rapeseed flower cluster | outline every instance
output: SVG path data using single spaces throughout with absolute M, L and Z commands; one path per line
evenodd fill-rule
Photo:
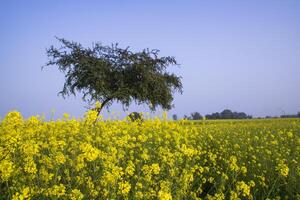
M 142 199 L 272 199 L 296 199 L 300 197 L 300 119 L 290 119 L 227 121 L 168 121 L 166 112 L 161 119 L 147 119 L 142 122 L 132 122 L 126 119 L 105 121 L 94 111 L 88 111 L 83 119 L 72 119 L 66 113 L 61 120 L 53 121 L 46 121 L 37 116 L 24 119 L 19 112 L 14 111 L 9 113 L 0 123 L 0 199 Z

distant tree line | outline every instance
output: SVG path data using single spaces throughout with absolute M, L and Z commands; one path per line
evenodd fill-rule
M 203 116 L 198 112 L 193 112 L 193 114 L 192 112 L 190 116 L 184 115 L 184 119 L 191 120 L 202 120 L 203 118 Z
M 247 113 L 241 112 L 234 112 L 228 109 L 223 110 L 221 113 L 215 112 L 217 113 L 208 114 L 205 116 L 207 120 L 208 119 L 252 119 L 252 116 L 250 115 L 245 114 Z
M 280 118 L 300 118 L 300 112 L 296 113 L 298 114 L 283 115 L 280 116 Z
M 210 114 L 205 115 L 205 119 L 250 119 L 253 117 L 250 115 L 245 114 L 247 113 L 241 112 L 234 112 L 229 109 L 226 109 L 221 112 L 217 112 Z M 194 112 L 189 115 L 191 116 L 184 115 L 184 117 L 182 118 L 189 120 L 202 120 L 204 117 L 198 112 Z M 174 119 L 174 115 L 173 114 L 173 119 L 175 120 L 177 119 L 177 115 L 176 114 L 176 119 Z
M 254 118 L 250 115 L 245 114 L 247 113 L 241 112 L 234 112 L 229 109 L 226 109 L 221 112 L 217 112 L 210 114 L 205 115 L 205 117 L 204 117 L 198 112 L 194 112 L 189 115 L 190 116 L 186 115 L 185 114 L 183 118 L 189 120 L 201 120 L 205 118 L 206 119 L 214 119 L 212 120 L 221 119 L 250 119 Z M 258 119 L 267 118 L 300 118 L 300 112 L 296 113 L 298 114 L 288 114 L 280 115 L 279 117 L 275 116 L 258 117 Z M 175 113 L 173 116 L 173 120 L 177 120 L 178 118 L 178 117 Z
M 298 114 L 288 114 L 280 115 L 279 117 L 277 116 L 267 116 L 264 118 L 300 118 L 300 112 L 296 113 Z

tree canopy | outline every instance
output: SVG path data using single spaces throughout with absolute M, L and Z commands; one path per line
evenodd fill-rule
M 133 52 L 128 48 L 120 48 L 117 43 L 110 46 L 106 46 L 96 42 L 92 47 L 85 48 L 79 43 L 60 38 L 56 38 L 61 42 L 62 46 L 57 48 L 52 45 L 47 51 L 47 55 L 49 60 L 45 66 L 58 66 L 58 69 L 65 74 L 65 82 L 62 91 L 58 92 L 63 96 L 76 95 L 76 91 L 83 93 L 83 100 L 91 104 L 99 101 L 102 103 L 99 109 L 97 109 L 99 114 L 104 106 L 109 107 L 113 101 L 120 102 L 124 108 L 128 107 L 133 100 L 138 104 L 147 104 L 151 110 L 155 110 L 159 106 L 167 110 L 172 107 L 173 96 L 174 92 L 178 92 L 182 93 L 182 88 L 181 77 L 176 76 L 174 73 L 170 73 L 166 70 L 168 66 L 178 66 L 177 62 L 173 56 L 159 57 L 159 50 L 153 49 L 154 50 L 145 49 L 139 52 Z
M 199 120 L 203 119 L 203 116 L 198 112 L 195 112 L 191 113 L 191 119 L 194 120 Z
M 198 112 L 194 112 L 189 115 L 191 116 L 184 115 L 184 117 L 182 118 L 189 120 L 202 120 L 203 118 L 203 116 Z

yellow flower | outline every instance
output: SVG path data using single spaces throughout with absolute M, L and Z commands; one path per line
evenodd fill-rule
M 239 167 L 237 164 L 237 158 L 235 156 L 231 156 L 229 160 L 230 163 L 230 167 L 229 165 L 230 170 L 235 171 L 237 172 L 240 168 Z
M 129 161 L 128 165 L 125 170 L 126 173 L 131 176 L 134 174 L 135 170 L 135 166 L 133 162 L 131 161 Z
M 23 148 L 22 149 L 25 155 L 32 156 L 38 153 L 39 151 L 39 147 L 37 143 L 36 145 L 34 141 L 29 141 L 21 147 Z
M 70 197 L 71 200 L 80 200 L 84 198 L 84 196 L 81 192 L 81 191 L 77 189 L 73 189 L 71 192 Z
M 142 183 L 138 183 L 137 182 L 136 187 L 140 189 L 143 188 L 143 184 Z
M 96 101 L 95 106 L 96 110 L 97 109 L 101 108 L 102 103 L 100 101 Z
M 0 176 L 2 181 L 7 181 L 10 177 L 12 174 L 14 170 L 13 162 L 12 162 L 8 160 L 3 160 L 1 161 L 0 162 Z
M 167 111 L 163 111 L 163 120 L 167 120 L 168 118 L 168 112 Z
M 216 193 L 214 196 L 208 195 L 208 200 L 224 200 L 225 199 L 225 195 L 222 193 Z
M 210 177 L 206 180 L 210 183 L 213 183 L 214 182 L 214 178 L 212 177 Z
M 240 198 L 239 198 L 237 193 L 234 191 L 230 191 L 230 200 L 240 200 Z
M 48 189 L 48 193 L 47 194 L 51 196 L 60 197 L 64 196 L 66 191 L 65 186 L 62 184 L 58 185 L 55 185 L 51 188 Z
M 64 164 L 66 162 L 66 158 L 64 154 L 61 152 L 59 152 L 55 157 L 55 161 L 59 164 Z
M 70 115 L 67 113 L 63 113 L 63 117 L 66 121 L 67 120 L 70 118 Z
M 237 182 L 236 186 L 236 190 L 242 193 L 243 196 L 249 196 L 250 194 L 250 186 L 248 186 L 244 181 L 240 181 L 238 182 Z
M 156 164 L 152 164 L 151 167 L 153 174 L 157 175 L 158 173 L 159 175 L 160 169 L 159 164 L 155 163 Z
M 130 183 L 129 183 L 125 181 L 126 182 L 123 182 L 119 183 L 119 188 L 121 192 L 122 195 L 126 196 L 130 191 L 131 187 Z
M 17 192 L 13 195 L 12 200 L 23 200 L 30 199 L 30 188 L 28 187 L 24 187 L 26 188 L 23 188 L 21 193 Z
M 25 161 L 24 171 L 28 173 L 35 174 L 36 174 L 37 171 L 36 164 L 33 159 L 32 157 L 27 157 L 23 160 Z
M 281 176 L 286 177 L 288 176 L 289 172 L 289 167 L 283 162 L 285 161 L 280 161 L 276 168 L 276 169 L 279 173 Z
M 45 168 L 43 165 L 39 171 L 39 175 L 41 179 L 47 183 L 52 180 L 52 179 L 54 176 L 54 174 L 53 173 L 49 173 Z
M 16 111 L 11 111 L 13 112 L 9 112 L 3 120 L 2 122 L 6 127 L 8 129 L 14 129 L 16 127 L 20 127 L 23 123 L 23 118 L 21 114 L 22 113 L 20 113 Z
M 92 145 L 88 143 L 83 143 L 85 144 L 80 145 L 80 149 L 82 150 L 83 154 L 82 154 L 85 159 L 87 159 L 87 161 L 93 161 L 97 159 L 99 154 L 100 154 L 100 151 L 96 148 L 92 146 Z
M 297 187 L 291 187 L 298 184 L 300 175 L 299 156 L 296 152 L 300 151 L 299 126 L 300 119 L 253 120 L 241 121 L 223 120 L 213 121 L 209 120 L 204 122 L 178 121 L 174 122 L 160 119 L 149 119 L 139 123 L 130 123 L 125 120 L 99 120 L 96 124 L 97 112 L 90 111 L 83 119 L 69 119 L 69 115 L 65 114 L 62 120 L 52 121 L 46 121 L 39 117 L 31 117 L 25 120 L 19 112 L 10 112 L 0 123 L 0 171 L 1 199 L 27 199 L 31 198 L 52 199 L 152 199 L 198 199 L 208 193 L 204 198 L 214 200 L 219 199 L 260 199 L 262 194 L 273 188 L 270 198 L 277 198 L 285 194 L 284 198 L 295 199 L 297 194 Z M 277 179 L 278 175 L 287 186 L 282 188 L 279 183 L 274 185 L 271 181 Z
M 287 135 L 290 139 L 291 138 L 293 137 L 293 133 L 289 131 L 288 133 L 287 131 Z
M 85 115 L 85 123 L 88 125 L 90 125 L 94 123 L 98 117 L 98 112 L 94 110 L 90 110 L 86 112 Z
M 172 200 L 172 196 L 169 192 L 159 191 L 158 194 L 158 199 L 161 200 Z
M 148 155 L 147 151 L 144 151 L 141 156 L 141 158 L 145 160 L 149 160 L 150 156 Z
M 183 153 L 185 155 L 189 157 L 192 157 L 197 154 L 197 150 L 190 148 L 186 147 L 185 143 L 184 145 L 183 143 L 181 150 Z
M 241 172 L 244 174 L 248 173 L 247 172 L 247 168 L 244 166 L 241 167 Z

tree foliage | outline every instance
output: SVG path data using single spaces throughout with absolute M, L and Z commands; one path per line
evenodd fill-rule
M 198 112 L 194 112 L 189 115 L 191 116 L 184 115 L 183 119 L 190 120 L 202 120 L 203 118 L 203 116 Z
M 177 114 L 173 114 L 172 117 L 174 121 L 178 120 L 178 118 Z
M 133 112 L 128 115 L 128 116 L 131 122 L 132 121 L 133 122 L 139 120 L 139 121 L 143 121 L 143 115 L 141 113 L 135 112 Z
M 203 119 L 203 116 L 198 112 L 195 112 L 191 113 L 191 119 L 194 120 L 199 120 Z
M 182 93 L 182 87 L 181 78 L 172 73 L 166 72 L 167 66 L 178 66 L 177 62 L 174 57 L 159 57 L 159 50 L 153 50 L 145 49 L 140 52 L 131 52 L 128 47 L 123 49 L 119 47 L 117 43 L 110 46 L 105 46 L 100 43 L 96 43 L 90 48 L 84 48 L 81 44 L 63 39 L 57 38 L 63 45 L 59 48 L 52 46 L 47 50 L 47 55 L 49 60 L 45 66 L 58 66 L 58 69 L 65 74 L 65 82 L 62 90 L 60 93 L 63 97 L 76 94 L 77 91 L 83 93 L 83 100 L 91 104 L 97 101 L 102 103 L 101 107 L 97 110 L 99 114 L 104 106 L 110 106 L 113 101 L 120 102 L 124 108 L 128 107 L 133 101 L 139 104 L 145 103 L 154 111 L 159 105 L 164 109 L 171 109 L 174 91 Z

